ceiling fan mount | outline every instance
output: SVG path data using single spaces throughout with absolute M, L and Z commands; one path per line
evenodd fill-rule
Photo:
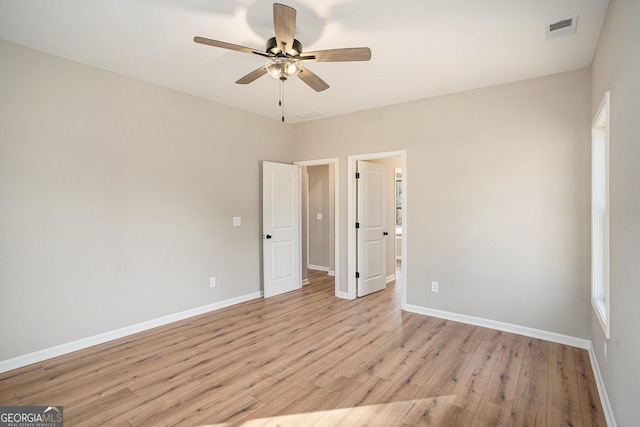
M 368 47 L 334 49 L 304 52 L 302 44 L 295 38 L 296 26 L 296 10 L 283 4 L 273 3 L 273 10 L 274 28 L 275 36 L 267 40 L 265 52 L 247 47 L 197 36 L 193 38 L 195 42 L 225 49 L 254 54 L 268 59 L 266 64 L 248 74 L 236 81 L 237 84 L 249 84 L 267 73 L 284 82 L 288 77 L 298 75 L 303 82 L 316 91 L 320 92 L 329 88 L 328 84 L 317 75 L 301 64 L 303 62 L 330 62 L 369 61 L 372 53 Z

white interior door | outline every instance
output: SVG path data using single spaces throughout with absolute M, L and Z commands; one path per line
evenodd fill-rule
M 264 161 L 263 166 L 263 249 L 264 279 L 264 296 L 269 297 L 301 288 L 299 248 L 299 166 Z
M 357 297 L 386 289 L 386 239 L 388 234 L 386 228 L 386 188 L 385 169 L 382 165 L 358 160 L 357 167 L 359 177 L 357 181 L 357 265 Z

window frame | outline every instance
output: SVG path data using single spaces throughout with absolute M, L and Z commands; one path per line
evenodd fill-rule
M 609 218 L 609 154 L 610 142 L 609 138 L 610 128 L 610 94 L 607 90 L 594 117 L 591 128 L 592 142 L 591 231 L 591 302 L 597 318 L 607 339 L 610 339 L 610 293 Z

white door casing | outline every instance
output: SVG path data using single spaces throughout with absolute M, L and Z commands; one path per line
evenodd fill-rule
M 300 268 L 299 209 L 299 166 L 264 161 L 263 166 L 263 259 L 264 297 L 270 297 L 301 288 Z
M 359 175 L 357 182 L 357 219 L 358 227 L 356 231 L 357 237 L 357 270 L 358 274 L 357 285 L 357 296 L 360 297 L 375 292 L 386 289 L 386 240 L 388 234 L 386 228 L 386 183 L 384 166 L 378 164 L 362 161 L 357 161 L 357 168 Z

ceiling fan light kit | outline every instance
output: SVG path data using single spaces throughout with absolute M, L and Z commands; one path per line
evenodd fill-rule
M 198 43 L 241 52 L 249 53 L 268 58 L 265 65 L 253 71 L 236 81 L 237 84 L 249 84 L 267 73 L 281 81 L 279 105 L 284 109 L 283 96 L 283 83 L 289 78 L 298 75 L 303 82 L 313 89 L 318 92 L 328 89 L 329 85 L 317 75 L 301 64 L 302 61 L 320 62 L 368 61 L 371 57 L 371 50 L 366 47 L 322 50 L 304 53 L 302 44 L 294 38 L 296 29 L 296 9 L 275 2 L 273 8 L 274 28 L 275 36 L 267 40 L 265 52 L 242 46 L 197 36 L 193 40 Z M 284 111 L 281 119 L 284 123 Z
M 299 74 L 300 70 L 300 66 L 297 60 L 291 58 L 283 57 L 278 57 L 271 59 L 269 59 L 265 65 L 265 67 L 268 73 L 275 78 L 281 80 L 286 80 L 290 77 L 293 77 Z

